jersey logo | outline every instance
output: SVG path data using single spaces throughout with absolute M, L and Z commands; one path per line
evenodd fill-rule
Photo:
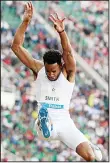
M 64 105 L 58 104 L 51 104 L 45 103 L 41 103 L 41 104 L 44 108 L 48 108 L 59 109 L 64 109 Z
M 53 88 L 52 91 L 55 91 L 55 88 Z
M 45 96 L 45 100 L 54 101 L 59 101 L 59 99 L 60 98 L 56 97 Z

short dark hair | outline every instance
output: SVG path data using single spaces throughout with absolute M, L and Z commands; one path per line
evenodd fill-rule
M 61 60 L 62 56 L 60 51 L 58 50 L 51 49 L 46 52 L 45 53 L 43 57 L 44 64 L 47 63 L 48 64 L 52 64 L 56 63 L 60 65 L 61 65 Z

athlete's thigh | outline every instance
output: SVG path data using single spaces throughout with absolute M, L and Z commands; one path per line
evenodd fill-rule
M 88 141 L 88 139 L 82 134 L 84 133 L 79 132 L 81 131 L 77 129 L 74 123 L 71 118 L 69 119 L 65 119 L 67 120 L 62 123 L 61 122 L 61 126 L 59 123 L 60 126 L 58 134 L 59 133 L 60 140 L 64 143 L 70 148 L 76 151 L 76 148 L 80 143 Z

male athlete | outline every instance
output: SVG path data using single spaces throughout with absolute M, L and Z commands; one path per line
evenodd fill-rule
M 76 64 L 75 60 L 70 43 L 64 28 L 64 22 L 65 18 L 60 19 L 58 15 L 51 15 L 50 18 L 54 25 L 55 30 L 57 31 L 60 37 L 63 51 L 62 55 L 58 50 L 50 50 L 45 53 L 43 57 L 43 62 L 37 60 L 31 57 L 28 51 L 23 47 L 24 37 L 27 28 L 31 20 L 33 13 L 33 7 L 31 2 L 28 2 L 25 6 L 25 11 L 22 23 L 17 30 L 14 37 L 13 43 L 11 48 L 15 54 L 21 61 L 24 64 L 33 71 L 34 74 L 37 74 L 36 85 L 36 99 L 39 103 L 40 109 L 39 107 L 39 112 L 38 119 L 35 124 L 36 129 L 40 138 L 46 140 L 58 139 L 64 143 L 70 148 L 74 150 L 82 157 L 87 161 L 99 161 L 102 159 L 102 155 L 100 149 L 87 140 L 87 139 L 76 127 L 69 114 L 69 105 L 73 90 L 75 82 L 75 78 Z M 62 61 L 63 58 L 63 63 Z

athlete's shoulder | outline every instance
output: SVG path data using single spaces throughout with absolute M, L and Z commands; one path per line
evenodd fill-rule
M 34 59 L 35 67 L 35 72 L 37 72 L 37 73 L 41 70 L 44 65 L 44 63 L 42 61 Z

